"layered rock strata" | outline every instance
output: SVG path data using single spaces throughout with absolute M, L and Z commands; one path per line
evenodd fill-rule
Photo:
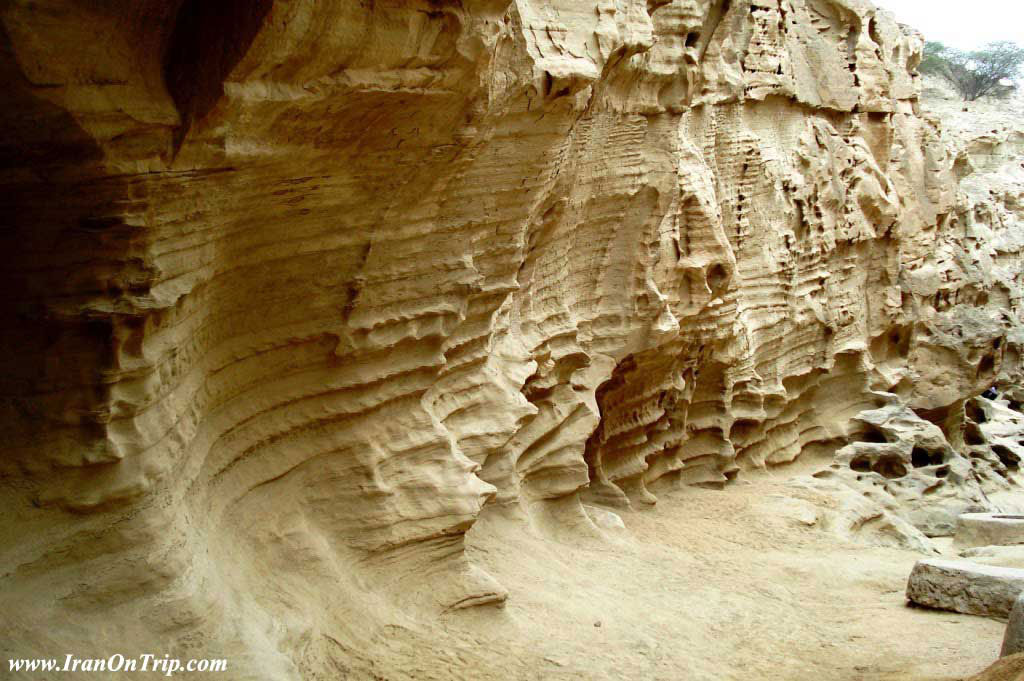
M 943 519 L 985 504 L 985 484 L 1009 484 L 1011 462 L 962 440 L 971 423 L 965 403 L 997 380 L 1014 385 L 1020 353 L 1018 245 L 956 189 L 967 168 L 946 149 L 936 123 L 919 116 L 916 69 L 923 40 L 862 0 L 433 0 L 144 2 L 10 2 L 0 10 L 7 105 L 2 111 L 3 283 L 0 407 L 8 444 L 0 460 L 2 601 L 21 655 L 112 641 L 144 651 L 154 640 L 215 641 L 258 678 L 310 677 L 358 655 L 359 621 L 382 604 L 415 615 L 503 601 L 505 589 L 465 558 L 466 534 L 483 513 L 509 513 L 538 525 L 593 529 L 581 503 L 654 504 L 659 485 L 726 484 L 743 471 L 818 460 L 846 484 L 919 501 L 940 487 L 941 509 L 906 516 L 925 533 L 944 533 Z

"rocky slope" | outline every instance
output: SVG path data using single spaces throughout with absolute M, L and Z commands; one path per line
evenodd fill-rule
M 319 678 L 347 663 L 331 642 L 354 647 L 387 610 L 417 618 L 504 601 L 506 589 L 466 556 L 466 534 L 483 517 L 497 514 L 560 536 L 602 533 L 584 504 L 649 506 L 670 486 L 727 484 L 745 471 L 803 462 L 821 470 L 800 492 L 842 500 L 836 530 L 928 550 L 927 537 L 949 533 L 954 515 L 1009 487 L 1024 451 L 1014 429 L 990 432 L 994 408 L 1012 422 L 1020 401 L 1021 177 L 1002 167 L 1022 148 L 1020 133 L 1001 132 L 950 149 L 936 121 L 921 115 L 916 73 L 923 40 L 863 0 L 493 0 L 27 2 L 2 7 L 3 77 L 10 103 L 0 111 L 3 213 L 0 406 L 8 446 L 0 462 L 0 597 L 20 656 L 119 644 L 123 650 L 218 648 L 233 651 L 247 678 Z M 1017 400 L 995 406 L 971 398 L 998 381 Z M 995 194 L 971 181 L 993 171 L 1006 181 Z

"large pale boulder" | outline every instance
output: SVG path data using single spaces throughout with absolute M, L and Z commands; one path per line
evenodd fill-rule
M 918 605 L 968 614 L 1004 619 L 1008 617 L 1018 597 L 1024 589 L 1024 570 L 978 564 L 967 561 L 928 559 L 916 562 L 907 583 L 906 596 L 909 601 Z
M 954 545 L 961 549 L 986 546 L 1007 546 L 1024 544 L 1024 515 L 993 513 L 969 513 L 960 515 L 957 520 L 957 525 L 954 537 Z

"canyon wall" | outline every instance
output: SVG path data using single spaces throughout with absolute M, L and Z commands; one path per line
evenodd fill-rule
M 1018 385 L 1020 342 L 1019 194 L 968 200 L 958 188 L 988 146 L 950 152 L 936 122 L 919 115 L 917 66 L 924 41 L 863 0 L 142 0 L 113 3 L 15 0 L 0 8 L 7 107 L 2 108 L 3 302 L 0 306 L 0 406 L 7 448 L 0 460 L 0 596 L 19 655 L 115 642 L 134 651 L 171 639 L 185 652 L 214 640 L 254 678 L 315 678 L 356 658 L 363 625 L 385 608 L 418 617 L 504 601 L 506 590 L 466 556 L 466 537 L 482 514 L 503 514 L 554 532 L 597 532 L 583 504 L 650 505 L 663 487 L 727 484 L 745 471 L 816 463 L 815 484 L 860 491 L 880 506 L 902 542 L 949 533 L 956 512 L 986 505 L 986 490 L 1007 487 L 1024 450 L 1012 437 L 994 449 L 982 427 L 988 405 L 970 399 L 994 383 Z

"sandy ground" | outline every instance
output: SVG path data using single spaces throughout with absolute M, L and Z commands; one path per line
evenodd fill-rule
M 842 681 L 953 680 L 977 673 L 997 659 L 1004 624 L 990 619 L 908 607 L 903 596 L 907 576 L 919 555 L 908 551 L 851 544 L 779 513 L 776 505 L 785 494 L 784 479 L 767 475 L 718 491 L 690 487 L 662 493 L 657 508 L 620 512 L 626 528 L 610 532 L 611 540 L 566 530 L 557 535 L 536 522 L 493 513 L 471 537 L 471 556 L 510 589 L 505 609 L 483 608 L 446 614 L 437 627 L 422 630 L 404 625 L 384 628 L 367 654 L 375 670 L 368 679 L 456 679 L 731 680 Z

